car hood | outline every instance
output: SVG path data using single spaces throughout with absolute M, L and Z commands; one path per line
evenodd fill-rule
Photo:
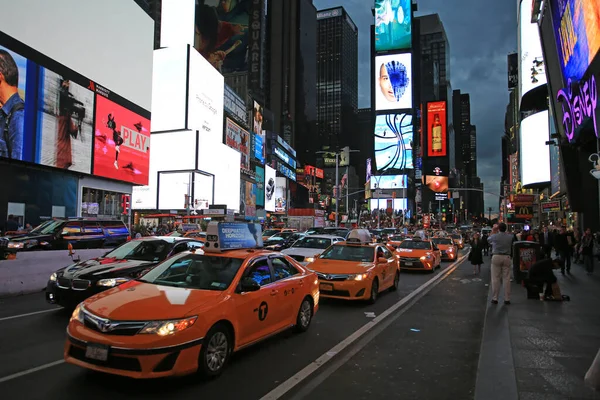
M 316 255 L 320 255 L 324 250 L 325 249 L 305 248 L 295 248 L 294 247 L 283 250 L 282 253 L 288 255 L 293 255 L 307 257 L 311 257 Z
M 373 267 L 373 263 L 369 262 L 361 263 L 363 262 L 348 261 L 328 260 L 318 259 L 313 263 L 309 264 L 308 268 L 313 271 L 328 274 L 357 274 L 366 272 Z
M 109 277 L 114 277 L 126 275 L 133 269 L 137 269 L 156 265 L 158 262 L 151 262 L 145 261 L 121 259 L 102 257 L 79 262 L 67 267 L 62 270 L 64 277 L 72 279 L 77 278 L 94 280 Z
M 447 245 L 439 244 L 437 245 L 440 250 L 447 250 L 451 248 L 454 249 L 455 246 L 453 245 Z
M 396 249 L 396 250 L 395 254 L 400 256 L 401 257 L 414 258 L 418 258 L 424 256 L 428 253 L 433 253 L 433 250 L 415 249 Z
M 198 309 L 212 306 L 218 303 L 224 292 L 218 291 L 210 291 L 180 288 L 152 284 L 135 281 L 130 281 L 110 290 L 98 294 L 85 301 L 84 307 L 95 315 L 113 320 L 164 320 L 181 318 L 189 316 L 191 312 Z

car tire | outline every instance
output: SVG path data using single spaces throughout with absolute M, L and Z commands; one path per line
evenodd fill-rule
M 217 324 L 209 330 L 204 339 L 199 356 L 198 363 L 198 371 L 201 376 L 209 378 L 215 377 L 220 375 L 227 364 L 231 355 L 233 347 L 232 335 L 228 327 L 223 324 Z
M 314 314 L 314 310 L 313 305 L 309 298 L 307 297 L 303 299 L 299 309 L 296 320 L 295 331 L 299 333 L 306 332 L 309 328 L 313 318 Z
M 390 288 L 390 291 L 393 292 L 397 291 L 399 286 L 400 272 L 401 271 L 397 270 L 395 275 L 393 284 Z
M 370 304 L 375 304 L 377 300 L 379 292 L 379 286 L 378 279 L 376 278 L 375 277 L 371 286 L 370 295 L 368 302 Z

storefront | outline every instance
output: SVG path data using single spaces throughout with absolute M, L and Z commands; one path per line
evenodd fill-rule
M 78 215 L 85 217 L 118 218 L 125 216 L 127 212 L 124 208 L 123 195 L 131 195 L 132 185 L 120 182 L 103 180 L 91 177 L 83 177 L 79 179 L 79 204 Z

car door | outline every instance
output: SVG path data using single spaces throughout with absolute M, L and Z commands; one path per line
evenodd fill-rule
M 59 248 L 67 248 L 68 244 L 71 243 L 75 249 L 83 248 L 82 237 L 83 233 L 82 232 L 81 221 L 68 221 L 62 228 L 60 233 Z
M 96 221 L 83 221 L 83 238 L 82 236 L 83 245 L 88 248 L 100 248 L 104 243 L 104 235 L 101 225 Z
M 241 279 L 249 278 L 255 281 L 260 287 L 259 291 L 249 292 L 244 292 L 236 291 L 235 295 L 236 313 L 238 321 L 238 344 L 242 346 L 252 343 L 266 336 L 275 331 L 276 322 L 275 317 L 278 313 L 278 294 L 273 284 L 274 280 L 267 256 L 258 258 L 251 260 L 243 273 Z
M 390 286 L 393 285 L 398 266 L 398 261 L 396 257 L 394 255 L 386 246 L 383 247 L 384 255 L 388 260 L 388 271 L 387 275 L 389 276 L 389 280 L 388 283 Z
M 379 265 L 377 267 L 381 269 L 381 279 L 382 279 L 380 287 L 382 289 L 389 287 L 393 282 L 395 274 L 394 266 L 395 264 L 394 262 L 395 260 L 391 252 L 384 246 L 378 246 L 377 250 L 377 254 L 382 253 L 387 262 L 380 264 L 378 259 L 376 261 Z
M 437 246 L 433 243 L 431 244 L 432 246 L 433 253 L 435 256 L 436 260 L 434 264 L 434 266 L 441 265 L 441 252 Z
M 275 282 L 274 285 L 279 292 L 279 301 L 282 305 L 281 310 L 280 322 L 277 325 L 277 329 L 281 329 L 295 322 L 296 318 L 302 299 L 302 295 L 304 292 L 305 278 L 296 267 L 283 256 L 274 255 L 269 257 Z

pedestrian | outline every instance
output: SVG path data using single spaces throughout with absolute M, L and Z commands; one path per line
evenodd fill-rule
M 489 255 L 489 251 L 488 234 L 486 233 L 484 233 L 481 239 L 482 243 L 483 253 L 483 255 L 487 256 Z
M 507 232 L 507 225 L 504 223 L 500 223 L 497 228 L 499 232 L 491 235 L 488 240 L 492 247 L 491 273 L 492 295 L 492 304 L 498 304 L 499 293 L 501 284 L 504 286 L 504 304 L 509 306 L 511 291 L 510 282 L 513 235 Z
M 561 267 L 561 261 L 558 259 L 552 260 L 554 259 L 545 258 L 534 263 L 530 268 L 528 272 L 528 277 L 530 282 L 538 284 L 543 288 L 544 284 L 547 285 L 543 296 L 547 299 L 550 299 L 553 294 L 552 285 L 557 284 L 557 279 L 553 272 L 553 270 Z M 563 299 L 555 299 L 559 301 Z
M 565 275 L 565 268 L 567 274 L 571 275 L 571 264 L 572 246 L 569 240 L 570 237 L 563 225 L 560 229 L 559 234 L 555 236 L 554 243 L 554 247 L 560 261 L 561 270 L 561 274 Z
M 483 260 L 482 251 L 484 251 L 484 242 L 480 237 L 480 233 L 475 233 L 471 242 L 471 248 L 468 259 L 473 266 L 473 273 L 478 275 L 481 271 L 481 264 L 483 264 Z
M 581 240 L 580 253 L 583 258 L 584 266 L 588 275 L 590 275 L 593 273 L 594 265 L 594 254 L 593 256 L 594 240 L 590 228 L 586 228 L 584 235 Z
M 5 231 L 4 229 L 5 234 L 8 232 L 14 232 L 18 231 L 19 227 L 19 225 L 17 219 L 16 219 L 13 214 L 9 215 L 7 220 L 5 224 Z
M 554 245 L 554 234 L 549 231 L 546 225 L 543 229 L 542 233 L 539 237 L 539 242 L 543 251 L 543 256 L 546 258 L 551 258 L 552 249 Z

